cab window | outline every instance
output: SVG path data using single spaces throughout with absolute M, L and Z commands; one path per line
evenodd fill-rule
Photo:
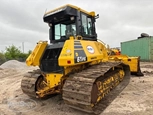
M 60 36 L 64 36 L 65 35 L 66 25 L 62 24 L 59 24 L 55 25 L 55 40 L 58 40 L 62 37 Z
M 55 40 L 59 40 L 64 38 L 67 39 L 71 36 L 76 36 L 76 27 L 75 23 L 71 23 L 73 24 L 56 24 L 55 27 Z
M 81 15 L 82 21 L 82 34 L 88 36 L 93 35 L 92 27 L 93 29 L 92 25 L 92 22 L 90 17 L 86 17 L 88 16 L 82 13 L 82 17 Z

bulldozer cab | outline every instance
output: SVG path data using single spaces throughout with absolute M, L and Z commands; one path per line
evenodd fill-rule
M 48 23 L 49 27 L 50 27 L 49 32 L 49 38 L 51 43 L 62 42 L 63 42 L 68 39 L 69 39 L 70 36 L 72 36 L 75 38 L 78 36 L 82 36 L 83 40 L 93 40 L 93 41 L 97 40 L 97 36 L 95 28 L 95 13 L 93 12 L 88 12 L 81 9 L 75 6 L 71 5 L 67 5 L 63 6 L 54 10 L 50 11 L 46 13 L 45 14 L 43 18 L 44 20 L 44 22 Z

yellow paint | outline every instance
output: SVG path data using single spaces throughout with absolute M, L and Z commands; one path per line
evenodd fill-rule
M 130 67 L 130 71 L 133 72 L 137 72 L 139 68 L 138 63 L 139 65 L 139 61 L 138 57 L 128 57 L 128 59 L 124 59 L 123 57 L 123 63 L 128 64 Z M 130 60 L 131 60 L 131 61 L 130 62 Z
M 35 48 L 26 60 L 26 64 L 29 66 L 39 66 L 40 64 L 40 59 L 42 55 L 43 54 L 45 49 L 47 45 L 47 41 L 39 41 L 36 46 Z
M 63 74 L 53 73 L 49 74 L 46 74 L 47 83 L 50 88 L 56 87 L 56 86 L 60 85 L 62 76 L 63 76 Z
M 101 82 L 101 81 L 96 82 L 97 86 L 98 86 L 99 94 L 97 95 L 99 95 L 97 99 L 97 103 L 98 102 L 103 98 L 104 98 L 107 93 L 109 93 L 109 91 L 118 85 L 123 79 L 125 74 L 123 70 L 121 68 L 120 71 L 117 73 L 109 77 L 108 76 L 108 80 L 107 78 L 106 80 Z
M 60 67 L 61 66 L 65 66 L 63 67 L 69 66 L 73 66 L 78 64 L 89 63 L 89 62 L 95 64 L 100 62 L 104 62 L 108 61 L 108 56 L 106 47 L 101 43 L 96 41 L 89 41 L 81 40 L 77 40 L 69 39 L 71 40 L 66 40 L 60 55 L 58 59 Z M 78 63 L 75 63 L 74 60 L 75 56 L 79 56 L 78 52 L 76 51 L 79 50 L 77 51 L 82 50 L 85 52 L 87 59 L 87 61 Z M 80 41 L 81 44 L 83 48 L 76 48 L 74 49 L 75 46 L 78 46 L 76 45 L 74 46 L 75 41 Z M 92 47 L 94 51 L 92 52 L 88 51 L 88 47 Z M 67 50 L 71 50 L 70 51 L 68 54 L 67 51 Z M 72 62 L 68 64 L 68 61 L 70 61 Z M 70 56 L 69 53 L 70 53 L 72 54 Z
M 78 53 L 76 51 L 75 55 L 78 56 Z
M 45 13 L 44 16 L 48 15 L 53 12 L 58 11 L 58 10 L 66 8 L 68 6 L 82 12 L 89 15 L 94 17 L 95 16 L 95 12 L 94 11 L 90 12 L 88 12 L 78 7 L 73 5 L 68 4 L 66 5 L 65 5 L 50 11 Z
M 133 72 L 138 72 L 139 66 L 138 67 L 139 63 L 139 57 L 129 57 L 126 55 L 112 55 L 114 56 L 109 56 L 109 60 L 112 61 L 120 61 L 130 66 L 130 71 Z
M 74 66 L 74 40 L 66 40 L 64 44 L 63 48 L 58 59 L 58 62 L 60 66 L 68 66 L 72 65 L 73 64 Z M 71 61 L 71 64 L 68 65 L 67 62 L 67 61 Z M 71 52 L 67 53 L 68 49 L 70 51 Z M 72 53 L 71 54 L 71 55 L 68 54 Z

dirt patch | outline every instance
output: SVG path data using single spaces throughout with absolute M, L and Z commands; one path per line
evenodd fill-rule
M 43 115 L 41 114 L 50 115 L 88 115 L 88 114 L 71 108 L 64 103 L 62 99 L 61 95 L 54 95 L 47 99 L 32 99 L 23 93 L 20 87 L 22 77 L 25 72 L 37 69 L 37 67 L 27 67 L 24 62 L 19 62 L 15 60 L 12 60 L 7 62 L 0 66 L 0 97 L 0 115 L 27 115 L 32 114 Z M 153 111 L 153 79 L 152 75 L 153 69 L 152 67 L 153 63 L 147 62 L 142 62 L 141 65 L 142 72 L 144 73 L 144 77 L 140 77 L 132 76 L 129 84 L 122 92 L 105 110 L 101 115 L 152 115 Z
M 10 60 L 6 62 L 1 65 L 0 68 L 5 69 L 7 68 L 8 70 L 8 68 L 11 69 L 13 68 L 16 69 L 26 68 L 27 67 L 24 62 L 20 62 L 16 60 Z

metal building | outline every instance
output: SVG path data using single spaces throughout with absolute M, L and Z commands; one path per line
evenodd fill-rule
M 124 54 L 128 55 L 129 56 L 140 56 L 140 59 L 144 61 L 153 61 L 153 36 L 149 36 L 147 37 L 142 37 L 144 38 L 139 37 L 139 39 L 129 41 L 123 42 L 121 44 L 121 53 Z

